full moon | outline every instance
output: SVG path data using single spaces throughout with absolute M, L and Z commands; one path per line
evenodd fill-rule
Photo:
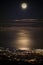
M 27 3 L 22 3 L 21 6 L 22 9 L 26 9 L 27 7 Z

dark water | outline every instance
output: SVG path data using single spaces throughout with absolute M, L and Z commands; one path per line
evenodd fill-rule
M 19 48 L 23 47 L 24 49 L 24 47 L 33 48 L 43 48 L 43 27 L 3 27 L 0 31 L 0 47 L 7 47 L 12 48 L 10 47 L 15 48 L 15 47 Z M 19 41 L 18 42 L 18 40 L 19 40 Z

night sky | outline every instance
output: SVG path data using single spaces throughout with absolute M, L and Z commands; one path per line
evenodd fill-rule
M 0 0 L 0 46 L 3 47 L 15 47 L 16 44 L 15 41 L 18 35 L 17 35 L 20 31 L 23 32 L 20 30 L 24 30 L 24 32 L 27 31 L 29 32 L 26 34 L 30 35 L 30 40 L 32 44 L 31 48 L 43 48 L 43 0 L 8 0 L 10 1 L 6 0 L 7 1 L 3 0 Z M 22 2 L 26 2 L 28 5 L 27 9 L 23 10 L 21 7 L 21 3 L 24 3 Z
M 43 16 L 43 0 L 0 0 L 0 18 L 8 19 L 12 19 L 10 18 L 15 19 L 23 19 L 27 18 L 25 19 L 31 18 L 35 19 L 33 18 L 39 18 L 40 19 L 41 18 L 42 20 Z M 24 2 L 28 3 L 28 8 L 26 10 L 22 10 L 21 7 L 21 3 L 23 3 Z

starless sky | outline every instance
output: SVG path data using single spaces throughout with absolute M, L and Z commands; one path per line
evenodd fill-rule
M 41 18 L 42 20 L 43 16 L 43 0 L 0 0 L 0 18 L 2 18 L 7 19 L 5 18 L 9 19 L 13 18 L 14 19 L 24 19 L 27 18 L 25 19 L 32 18 L 36 18 L 40 19 Z M 22 3 L 25 2 L 28 4 L 28 8 L 25 10 L 24 11 L 21 7 L 21 3 Z

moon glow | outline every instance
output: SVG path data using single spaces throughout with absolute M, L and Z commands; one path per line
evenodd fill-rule
M 22 9 L 27 9 L 27 3 L 22 3 L 21 6 Z

